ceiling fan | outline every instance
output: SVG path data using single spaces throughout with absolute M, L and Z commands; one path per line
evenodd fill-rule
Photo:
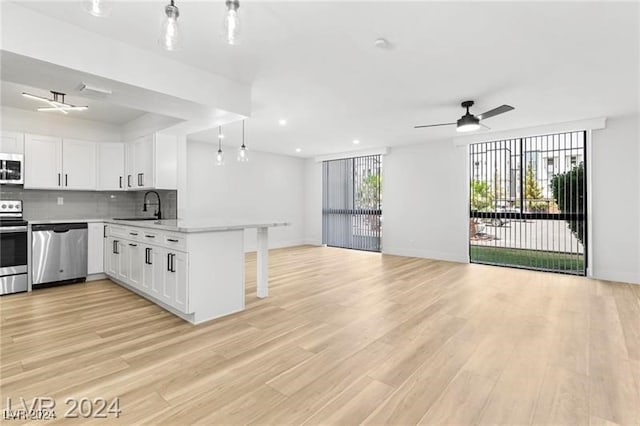
M 466 113 L 456 122 L 425 125 L 418 125 L 413 128 L 421 128 L 441 126 L 452 125 L 457 124 L 456 130 L 459 132 L 467 132 L 479 129 L 482 126 L 489 128 L 479 121 L 504 113 L 508 112 L 514 109 L 514 107 L 507 105 L 503 105 L 476 116 L 469 112 L 469 108 L 474 105 L 474 101 L 470 100 L 461 103 L 461 107 L 466 108 Z
M 68 114 L 68 111 L 83 111 L 88 109 L 88 106 L 77 106 L 63 102 L 66 94 L 64 93 L 54 91 L 50 91 L 53 95 L 53 99 L 51 99 L 31 94 L 26 92 L 22 92 L 22 96 L 27 98 L 36 100 L 47 103 L 50 107 L 41 107 L 36 110 L 40 111 L 59 111 L 65 114 Z

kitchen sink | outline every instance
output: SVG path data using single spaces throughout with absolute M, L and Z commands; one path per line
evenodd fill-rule
M 143 218 L 137 217 L 135 218 L 113 218 L 113 220 L 134 221 L 155 221 L 158 219 L 156 218 Z

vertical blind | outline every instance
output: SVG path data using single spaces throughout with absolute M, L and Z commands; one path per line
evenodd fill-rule
M 323 161 L 323 244 L 330 246 L 379 252 L 381 248 L 381 177 L 382 155 L 371 155 L 360 157 L 327 161 Z

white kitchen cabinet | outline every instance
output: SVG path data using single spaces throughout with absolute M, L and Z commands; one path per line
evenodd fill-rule
M 126 144 L 126 185 L 128 190 L 165 189 L 177 189 L 177 140 L 175 136 L 157 133 L 139 138 Z
M 26 134 L 24 140 L 25 160 L 24 158 L 25 170 L 24 188 L 51 189 L 62 189 L 62 138 L 47 136 Z
M 24 133 L 2 131 L 0 134 L 0 153 L 15 154 L 24 154 Z
M 103 273 L 105 272 L 104 261 L 105 258 L 104 253 L 105 243 L 104 245 L 105 225 L 101 222 L 99 223 L 88 223 L 88 247 L 87 268 L 87 272 L 89 275 Z
M 128 271 L 129 272 L 128 279 L 128 283 L 134 287 L 140 289 L 142 288 L 144 258 L 143 254 L 144 252 L 138 242 L 127 242 L 128 247 L 127 254 L 129 264 Z
M 107 237 L 107 244 L 105 248 L 105 270 L 108 275 L 117 278 L 119 277 L 120 258 L 119 251 L 120 242 L 117 238 Z
M 162 297 L 166 303 L 182 312 L 187 312 L 187 254 L 175 251 L 167 251 L 164 257 L 166 268 L 164 274 Z
M 70 139 L 64 139 L 62 145 L 62 151 L 63 185 L 64 189 L 83 190 L 96 190 L 96 143 Z
M 142 290 L 153 297 L 160 299 L 162 290 L 164 271 L 164 264 L 162 261 L 163 257 L 162 254 L 164 254 L 160 248 L 148 245 L 144 245 L 143 248 L 144 260 L 142 282 Z
M 99 143 L 97 146 L 97 190 L 107 190 L 112 191 L 125 189 L 125 145 L 122 143 Z
M 117 241 L 118 260 L 117 274 L 117 278 L 126 283 L 129 284 L 129 272 L 131 263 L 130 262 L 129 255 L 130 257 L 128 241 Z

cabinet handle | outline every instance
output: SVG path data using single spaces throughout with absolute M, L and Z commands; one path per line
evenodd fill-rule
M 119 254 L 118 247 L 119 240 L 114 240 L 113 243 L 113 253 L 115 254 Z
M 146 235 L 145 233 L 145 237 L 148 238 L 155 238 L 155 236 L 153 235 Z
M 123 176 L 119 176 L 119 188 L 122 189 L 123 187 Z
M 139 233 L 132 232 L 128 233 L 133 236 L 137 236 L 138 234 Z
M 133 247 L 137 247 L 137 244 L 131 243 L 129 243 L 129 246 Z
M 131 185 L 132 187 L 131 182 L 131 175 L 127 175 L 127 185 L 130 189 Z
M 65 187 L 68 186 L 68 176 L 65 172 Z
M 168 238 L 167 241 L 175 243 L 179 242 L 177 241 L 179 240 L 175 239 Z
M 103 238 L 106 238 L 107 236 L 107 225 L 103 225 Z
M 140 186 L 144 186 L 144 173 L 140 173 Z
M 176 272 L 175 267 L 175 254 L 170 254 L 171 258 L 171 267 L 170 271 L 172 272 Z
M 167 256 L 167 269 L 170 273 L 171 271 L 171 253 L 168 253 Z
M 58 175 L 58 186 L 61 186 L 61 175 L 60 173 L 56 174 Z
M 150 265 L 152 264 L 150 256 L 151 252 L 151 248 L 145 248 L 145 263 Z

